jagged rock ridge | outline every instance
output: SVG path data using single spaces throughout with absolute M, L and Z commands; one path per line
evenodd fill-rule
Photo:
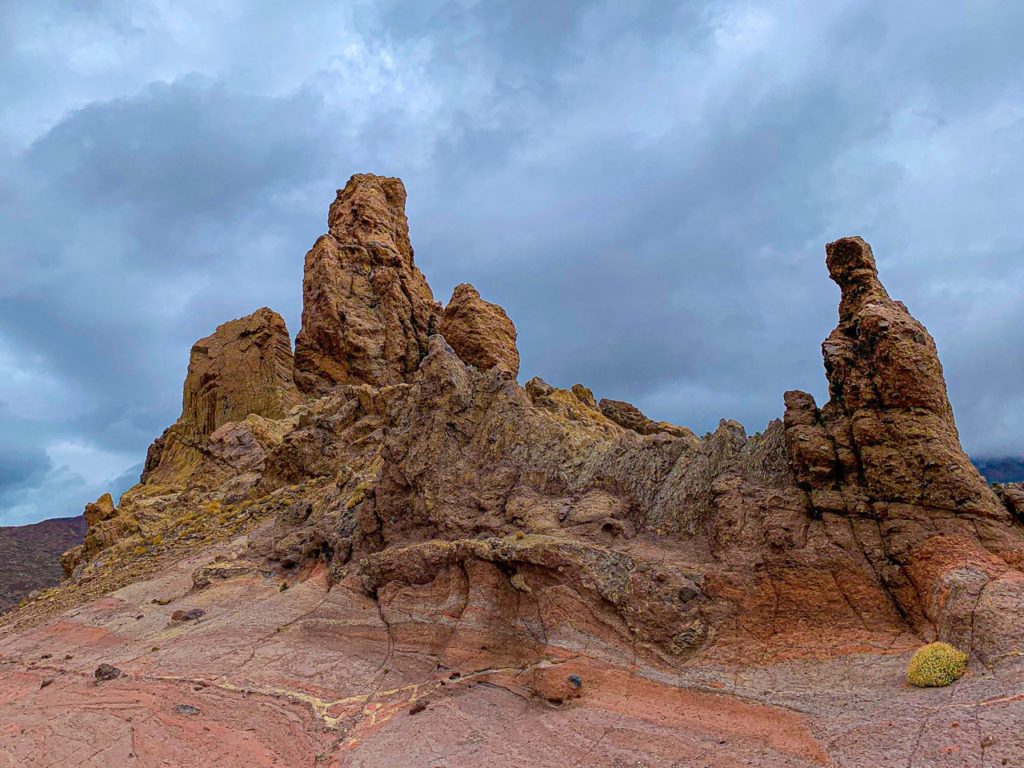
M 1023 542 L 1012 490 L 998 497 L 973 469 L 960 447 L 933 340 L 903 305 L 887 297 L 868 244 L 851 237 L 827 245 L 827 266 L 842 292 L 839 324 L 823 346 L 831 400 L 821 408 L 805 393 L 787 392 L 785 417 L 752 436 L 732 420 L 701 440 L 684 427 L 653 421 L 628 403 L 598 398 L 583 384 L 561 390 L 536 377 L 520 387 L 514 327 L 503 311 L 463 285 L 442 311 L 412 260 L 401 181 L 360 174 L 351 179 L 330 209 L 329 230 L 306 256 L 303 321 L 289 378 L 281 329 L 251 351 L 259 369 L 275 373 L 246 380 L 247 405 L 218 421 L 223 402 L 238 403 L 222 373 L 242 368 L 229 323 L 206 341 L 220 377 L 187 380 L 182 418 L 152 448 L 143 481 L 113 506 L 98 501 L 85 548 L 67 559 L 73 576 L 58 597 L 64 601 L 117 583 L 118 559 L 184 551 L 226 520 L 246 534 L 195 570 L 185 596 L 215 615 L 222 600 L 238 616 L 239 589 L 270 601 L 268 579 L 289 580 L 272 604 L 298 636 L 260 624 L 227 658 L 317 658 L 327 678 L 270 662 L 257 673 L 223 671 L 236 687 L 251 673 L 269 690 L 300 689 L 326 728 L 339 734 L 332 754 L 340 762 L 372 748 L 367 740 L 426 690 L 437 696 L 457 679 L 483 679 L 532 702 L 573 702 L 601 719 L 624 686 L 641 685 L 645 702 L 671 701 L 665 712 L 688 712 L 677 693 L 689 687 L 730 691 L 767 707 L 779 696 L 814 724 L 788 721 L 781 741 L 748 710 L 733 710 L 760 765 L 820 765 L 859 748 L 872 765 L 912 763 L 921 743 L 894 756 L 878 752 L 896 740 L 850 741 L 866 718 L 877 733 L 900 721 L 889 708 L 858 710 L 842 702 L 843 687 L 858 687 L 863 701 L 880 684 L 870 673 L 933 638 L 952 641 L 1006 680 L 1017 680 L 1024 644 L 1017 627 L 1024 601 Z M 1024 744 L 1000 731 L 1007 755 L 1024 756 Z M 997 699 L 1006 686 L 992 680 L 978 684 Z M 724 728 L 684 719 L 680 729 Z M 836 694 L 820 682 L 831 674 L 841 681 Z M 994 750 L 981 734 L 969 749 Z M 660 732 L 632 756 L 670 737 Z M 1002 712 L 1018 712 L 1013 698 L 998 703 Z M 783 681 L 765 691 L 763 675 Z M 368 709 L 346 710 L 360 696 Z

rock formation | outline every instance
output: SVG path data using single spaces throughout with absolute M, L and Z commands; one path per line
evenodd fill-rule
M 460 284 L 456 288 L 440 319 L 439 330 L 463 362 L 483 370 L 494 368 L 507 371 L 516 377 L 519 369 L 519 357 L 516 341 L 517 336 L 515 326 L 501 307 L 483 300 L 477 290 L 470 284 Z
M 171 483 L 183 480 L 209 449 L 208 440 L 224 425 L 243 421 L 250 416 L 280 421 L 301 399 L 293 381 L 291 342 L 283 319 L 269 308 L 261 308 L 252 314 L 219 326 L 213 334 L 198 341 L 192 347 L 188 370 L 183 389 L 182 415 L 150 448 L 144 465 L 143 482 L 153 481 Z
M 822 345 L 831 399 L 819 412 L 810 394 L 786 392 L 786 438 L 796 480 L 808 490 L 814 513 L 837 525 L 834 515 L 845 519 L 869 562 L 903 614 L 918 626 L 929 621 L 939 633 L 971 648 L 970 630 L 990 579 L 1018 578 L 1017 570 L 1006 578 L 1008 568 L 1020 568 L 1024 554 L 1021 537 L 1008 511 L 962 451 L 934 341 L 900 302 L 891 300 L 879 280 L 873 253 L 865 241 L 852 236 L 827 245 L 828 272 L 842 290 L 838 326 Z M 1004 652 L 1013 638 L 989 636 L 982 642 L 1000 647 L 986 653 Z
M 250 315 L 221 325 L 212 335 L 200 340 L 193 345 L 183 396 L 183 412 L 178 424 L 183 433 L 195 437 L 209 436 L 225 423 L 244 419 L 248 414 L 256 414 L 271 419 L 282 419 L 300 400 L 292 379 L 292 359 L 290 339 L 283 319 L 270 309 L 262 308 Z
M 640 409 L 629 403 L 621 401 L 606 399 L 602 399 L 598 405 L 603 414 L 620 425 L 641 434 L 654 434 L 662 432 L 681 437 L 694 437 L 692 431 L 687 428 L 671 424 L 667 422 L 656 422 L 646 417 Z
M 598 399 L 582 384 L 561 390 L 536 377 L 520 388 L 514 327 L 501 310 L 461 285 L 442 315 L 411 257 L 399 180 L 354 176 L 330 209 L 329 231 L 306 256 L 303 320 L 294 365 L 301 398 L 291 388 L 283 323 L 239 359 L 241 325 L 226 325 L 194 350 L 182 418 L 152 447 L 143 481 L 114 505 L 99 501 L 67 584 L 11 615 L 8 626 L 21 626 L 131 583 L 118 596 L 50 627 L 104 628 L 103 653 L 124 668 L 131 685 L 146 687 L 156 712 L 171 711 L 165 681 L 194 681 L 197 710 L 218 712 L 220 733 L 235 733 L 248 716 L 240 691 L 258 691 L 275 714 L 261 714 L 288 739 L 266 739 L 248 760 L 341 764 L 436 764 L 428 745 L 441 738 L 454 764 L 527 764 L 550 743 L 528 727 L 502 729 L 512 712 L 557 713 L 568 729 L 577 712 L 587 736 L 552 736 L 548 763 L 670 765 L 682 756 L 697 764 L 788 766 L 944 764 L 951 738 L 962 766 L 1024 757 L 1024 739 L 1013 724 L 1022 715 L 1024 575 L 1018 489 L 990 490 L 962 452 L 933 340 L 882 286 L 868 244 L 850 237 L 827 246 L 827 269 L 842 291 L 839 324 L 823 346 L 831 400 L 819 409 L 810 394 L 787 392 L 785 416 L 754 436 L 729 419 L 700 440 L 684 427 L 653 421 L 628 403 Z M 971 666 L 953 698 L 914 699 L 902 681 L 913 650 L 936 639 L 968 652 Z M 0 718 L 19 723 L 34 703 L 62 707 L 41 693 L 15 696 Z M 31 633 L 0 642 L 0 652 L 28 660 Z M 927 719 L 956 719 L 956 734 L 933 737 Z M 81 701 L 120 702 L 109 692 L 74 693 Z M 199 616 L 166 631 L 176 610 Z M 177 738 L 174 724 L 154 737 L 160 744 Z
M 1019 521 L 1024 521 L 1024 483 L 1008 483 L 1001 485 L 995 486 L 994 489 L 1012 515 Z
M 414 262 L 405 212 L 406 191 L 400 179 L 363 174 L 351 178 L 329 209 L 327 234 L 320 237 L 306 256 L 303 289 L 302 327 L 296 339 L 295 380 L 301 391 L 319 396 L 335 385 L 364 383 L 377 386 L 406 382 L 415 372 L 425 354 L 427 337 L 435 332 L 439 311 L 429 286 Z

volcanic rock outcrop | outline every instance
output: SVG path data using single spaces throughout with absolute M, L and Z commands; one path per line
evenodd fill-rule
M 435 332 L 440 310 L 423 275 L 414 263 L 405 211 L 406 191 L 401 180 L 365 174 L 353 176 L 343 190 L 339 190 L 328 214 L 328 233 L 320 237 L 305 257 L 302 326 L 295 343 L 295 381 L 302 392 L 320 395 L 337 384 L 366 384 L 381 386 L 405 382 L 414 374 L 426 352 L 427 337 Z
M 179 489 L 202 487 L 204 483 L 230 484 L 237 489 L 252 487 L 258 478 L 251 470 L 260 469 L 267 450 L 281 440 L 285 416 L 301 399 L 293 381 L 291 344 L 283 318 L 266 307 L 247 316 L 220 325 L 213 334 L 194 343 L 184 384 L 182 414 L 149 448 L 140 484 L 124 497 L 130 510 L 120 515 L 108 493 L 84 508 L 88 527 L 83 544 L 63 554 L 61 562 L 66 577 L 116 540 L 143 531 L 147 516 L 163 517 L 165 500 L 154 489 Z
M 842 290 L 838 325 L 822 346 L 832 399 L 820 412 L 810 394 L 786 392 L 786 438 L 796 480 L 808 490 L 814 515 L 845 518 L 864 555 L 905 616 L 918 626 L 930 621 L 942 637 L 973 648 L 977 609 L 1003 610 L 988 604 L 1007 591 L 1015 593 L 1024 555 L 1021 538 L 1009 512 L 962 451 L 933 338 L 900 302 L 892 301 L 879 281 L 873 253 L 865 241 L 852 236 L 827 245 L 828 272 Z M 980 651 L 989 654 L 1011 651 L 1017 642 L 991 626 Z
M 655 434 L 661 432 L 668 433 L 678 437 L 693 437 L 692 431 L 685 427 L 678 426 L 667 422 L 656 422 L 646 417 L 640 409 L 629 403 L 621 401 L 606 399 L 602 399 L 598 405 L 602 413 L 609 418 L 622 426 L 642 434 Z
M 581 764 L 669 764 L 680 753 L 699 763 L 785 766 L 923 764 L 949 745 L 924 743 L 917 705 L 903 697 L 902 660 L 925 641 L 947 640 L 970 654 L 973 667 L 960 704 L 934 700 L 930 713 L 961 705 L 956 718 L 976 717 L 956 754 L 1022 757 L 1024 740 L 1005 725 L 1024 711 L 1015 686 L 1021 681 L 1024 542 L 1012 487 L 997 497 L 962 452 L 933 340 L 901 304 L 887 297 L 867 243 L 850 237 L 827 246 L 828 271 L 842 291 L 839 324 L 823 346 L 831 400 L 819 409 L 810 394 L 787 392 L 785 416 L 754 436 L 729 419 L 701 439 L 684 427 L 654 421 L 626 402 L 597 399 L 586 385 L 561 390 L 536 377 L 519 387 L 515 328 L 502 310 L 461 285 L 442 314 L 411 257 L 401 181 L 362 174 L 351 179 L 330 209 L 329 230 L 306 256 L 303 320 L 291 378 L 283 323 L 239 359 L 238 328 L 225 325 L 193 355 L 182 418 L 153 445 L 142 482 L 90 522 L 89 545 L 70 557 L 72 577 L 59 591 L 11 615 L 24 622 L 148 575 L 154 586 L 122 589 L 123 600 L 156 592 L 139 621 L 173 601 L 158 591 L 180 582 L 178 610 L 202 608 L 204 616 L 167 641 L 205 633 L 232 647 L 137 664 L 138 653 L 124 653 L 138 675 L 159 666 L 160 680 L 196 678 L 196 657 L 217 670 L 218 697 L 259 688 L 307 705 L 334 739 L 325 753 L 342 765 L 357 752 L 368 761 L 388 722 L 430 721 L 430 701 L 479 700 L 458 681 L 479 680 L 537 706 L 587 712 L 605 731 L 572 757 Z M 654 721 L 702 735 L 700 746 L 680 747 Z M 154 576 L 149 564 L 182 561 L 192 563 L 184 574 Z M 620 734 L 625 717 L 646 722 L 632 741 Z M 167 626 L 173 604 L 153 619 L 154 634 Z M 900 704 L 872 705 L 881 689 Z M 598 744 L 621 751 L 597 761 Z M 235 382 L 253 366 L 267 374 Z M 414 752 L 423 739 L 396 741 Z
M 150 447 L 144 467 L 143 481 L 174 482 L 184 479 L 209 448 L 208 441 L 223 425 L 239 423 L 251 416 L 274 420 L 283 419 L 291 408 L 298 404 L 300 397 L 293 380 L 291 343 L 284 320 L 269 308 L 261 308 L 252 314 L 219 326 L 213 334 L 198 341 L 193 345 L 183 392 L 182 416 Z
M 456 288 L 440 319 L 439 331 L 463 361 L 480 369 L 498 368 L 510 372 L 514 377 L 519 371 L 519 354 L 516 345 L 517 332 L 514 325 L 501 306 L 482 300 L 479 293 L 471 284 L 460 284 Z

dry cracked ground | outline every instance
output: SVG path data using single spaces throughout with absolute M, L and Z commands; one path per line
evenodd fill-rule
M 193 347 L 180 419 L 152 444 L 141 482 L 115 505 L 107 495 L 86 507 L 86 543 L 62 556 L 66 581 L 0 618 L 0 766 L 373 766 L 842 767 L 1024 766 L 1024 638 L 1019 628 L 1024 604 L 1024 491 L 1018 486 L 988 487 L 962 452 L 932 337 L 880 283 L 872 250 L 857 237 L 828 244 L 826 266 L 842 292 L 838 326 L 822 346 L 831 399 L 820 408 L 808 394 L 786 392 L 784 417 L 754 436 L 730 420 L 703 438 L 678 425 L 652 421 L 628 403 L 597 399 L 584 385 L 562 390 L 536 379 L 519 386 L 515 327 L 504 311 L 464 284 L 443 307 L 412 260 L 400 180 L 358 174 L 339 192 L 323 235 L 305 257 L 303 318 L 294 353 L 282 319 L 268 308 L 222 326 Z M 969 653 L 968 674 L 947 688 L 912 688 L 904 676 L 912 652 L 938 638 Z

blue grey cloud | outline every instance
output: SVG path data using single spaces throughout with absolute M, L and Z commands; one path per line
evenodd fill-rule
M 873 242 L 886 285 L 934 332 L 943 358 L 964 443 L 976 455 L 1024 454 L 1023 243 L 1015 224 L 1024 212 L 1024 61 L 1016 53 L 1024 6 L 984 0 L 970 9 L 924 3 L 840 2 L 811 7 L 799 2 L 460 2 L 308 2 L 270 9 L 240 2 L 19 4 L 0 10 L 0 397 L 0 524 L 74 513 L 100 492 L 130 482 L 150 440 L 176 417 L 190 344 L 222 321 L 270 304 L 298 331 L 302 255 L 324 227 L 327 204 L 350 173 L 369 170 L 405 178 L 416 257 L 441 300 L 467 279 L 508 310 L 519 327 L 523 374 L 565 385 L 584 381 L 600 396 L 631 400 L 657 417 L 708 430 L 727 415 L 756 430 L 781 413 L 781 392 L 794 386 L 825 395 L 819 344 L 834 324 L 837 293 L 823 270 L 823 242 L 854 232 Z

